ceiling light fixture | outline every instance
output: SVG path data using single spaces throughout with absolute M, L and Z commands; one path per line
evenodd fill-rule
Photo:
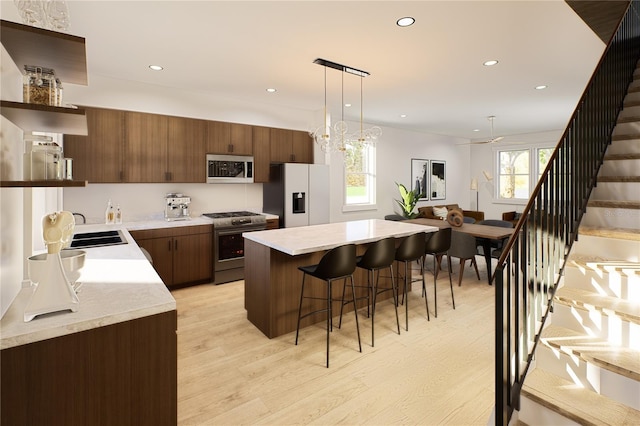
M 496 60 L 491 60 L 484 62 L 483 65 L 486 66 L 492 66 L 498 64 L 498 61 Z
M 149 65 L 149 67 L 150 69 L 155 71 L 159 71 L 163 70 L 163 67 L 158 65 Z
M 543 90 L 547 88 L 547 86 L 545 85 L 539 85 L 534 88 L 537 90 Z
M 415 19 L 412 17 L 404 17 L 397 20 L 397 25 L 401 27 L 407 27 L 412 25 L 415 23 Z
M 265 90 L 269 93 L 274 93 L 278 90 L 274 88 L 268 88 Z
M 325 67 L 324 72 L 324 125 L 312 132 L 310 134 L 323 151 L 328 153 L 335 152 L 345 152 L 347 144 L 351 145 L 356 143 L 365 144 L 373 143 L 382 133 L 381 128 L 376 126 L 368 129 L 364 129 L 363 120 L 363 78 L 370 75 L 368 72 L 350 67 L 320 58 L 318 58 L 313 62 Z M 360 77 L 360 131 L 352 134 L 348 134 L 348 127 L 344 119 L 344 73 L 352 74 Z M 334 135 L 331 135 L 331 126 L 329 123 L 327 107 L 327 80 L 326 78 L 327 68 L 335 69 L 342 72 L 341 103 L 341 120 L 335 123 L 333 127 Z
M 400 114 L 400 118 L 406 118 L 407 116 L 407 114 Z

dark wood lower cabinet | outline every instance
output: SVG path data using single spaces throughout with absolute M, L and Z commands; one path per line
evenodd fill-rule
M 1 425 L 175 425 L 177 421 L 177 315 L 176 310 L 7 349 L 0 351 L 1 383 Z
M 153 260 L 153 266 L 167 287 L 174 287 L 211 281 L 213 273 L 212 258 L 213 242 L 212 225 L 196 225 L 180 227 L 130 231 L 137 244 L 149 252 Z

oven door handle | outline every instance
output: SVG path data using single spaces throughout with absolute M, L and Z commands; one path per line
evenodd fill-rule
M 214 227 L 214 233 L 219 236 L 238 234 L 245 232 L 252 231 L 266 230 L 266 224 L 264 225 L 256 226 L 256 224 L 247 224 L 245 225 L 239 225 L 231 227 L 218 228 L 218 229 Z

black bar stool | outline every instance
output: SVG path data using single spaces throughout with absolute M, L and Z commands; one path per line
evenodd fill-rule
M 395 260 L 398 261 L 398 269 L 400 262 L 404 263 L 404 274 L 403 279 L 404 283 L 403 302 L 405 305 L 406 329 L 408 332 L 408 285 L 421 279 L 423 288 L 425 287 L 423 261 L 419 263 L 421 267 L 420 279 L 413 279 L 411 275 L 411 268 L 410 264 L 414 261 L 423 260 L 425 254 L 426 232 L 420 232 L 406 237 L 397 248 L 395 254 Z M 425 296 L 428 321 L 429 319 L 429 311 Z M 397 272 L 398 282 L 400 279 L 400 273 Z
M 329 334 L 332 329 L 332 281 L 344 278 L 346 286 L 346 279 L 350 277 L 351 281 L 352 292 L 355 296 L 355 290 L 353 276 L 356 266 L 356 249 L 354 244 L 349 244 L 334 248 L 325 253 L 318 264 L 298 267 L 303 273 L 303 275 L 295 342 L 297 346 L 301 318 L 317 313 L 323 312 L 327 312 L 326 359 L 326 366 L 329 367 Z M 326 298 L 322 298 L 310 296 L 304 296 L 305 278 L 307 274 L 324 281 L 327 285 L 327 293 Z M 326 308 L 317 310 L 301 315 L 303 298 L 326 300 Z M 359 351 L 362 353 L 356 304 L 353 300 L 359 347 Z
M 450 265 L 451 263 L 450 256 L 448 255 L 448 251 L 451 245 L 452 233 L 452 228 L 443 228 L 432 234 L 425 243 L 425 255 L 428 254 L 433 255 L 434 275 L 434 290 L 435 316 L 437 319 L 437 293 L 436 284 L 439 267 L 439 258 L 445 255 L 447 255 L 449 278 L 453 305 L 453 309 L 455 309 L 455 301 L 454 299 Z M 423 279 L 423 292 L 426 300 L 426 287 Z M 426 263 L 426 258 L 424 260 Z
M 369 316 L 369 306 L 371 299 L 372 339 L 372 346 L 374 346 L 374 325 L 377 295 L 388 291 L 392 291 L 396 316 L 398 335 L 400 331 L 397 307 L 397 291 L 392 267 L 395 257 L 395 238 L 389 237 L 378 241 L 370 245 L 362 256 L 357 257 L 356 262 L 357 267 L 367 270 L 367 286 L 354 286 L 358 288 L 366 288 L 367 292 L 365 297 L 356 298 L 356 300 L 367 299 L 367 313 Z M 387 268 L 390 270 L 391 288 L 379 288 L 380 271 Z M 342 320 L 343 308 L 345 304 L 352 302 L 352 300 L 345 300 L 346 280 L 345 281 L 343 291 L 343 298 L 340 316 L 340 328 Z

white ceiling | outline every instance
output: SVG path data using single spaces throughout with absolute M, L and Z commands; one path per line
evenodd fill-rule
M 564 128 L 605 46 L 563 1 L 508 1 L 90 1 L 67 1 L 71 23 L 70 33 L 86 38 L 89 77 L 99 75 L 178 88 L 193 89 L 225 98 L 313 111 L 322 111 L 324 67 L 312 63 L 318 57 L 368 71 L 371 75 L 364 79 L 364 119 L 367 123 L 472 139 L 489 137 L 488 115 L 495 115 L 495 135 L 513 135 Z M 345 119 L 358 120 L 360 110 L 360 77 L 344 74 L 345 100 L 354 106 L 345 110 Z M 329 111 L 335 116 L 340 116 L 340 80 L 342 72 L 327 70 Z M 19 21 L 13 2 L 2 0 L 3 19 Z M 405 15 L 417 19 L 413 27 L 399 28 L 394 22 Z M 164 70 L 158 73 L 148 69 L 149 64 L 163 65 Z M 482 65 L 489 58 L 501 61 L 491 68 Z M 275 95 L 265 92 L 267 86 L 277 88 Z M 539 84 L 549 85 L 546 90 L 533 90 Z

